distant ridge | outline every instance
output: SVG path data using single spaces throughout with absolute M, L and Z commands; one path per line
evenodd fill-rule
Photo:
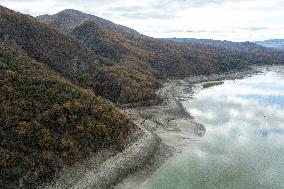
M 269 39 L 271 40 L 259 41 L 254 42 L 256 43 L 263 46 L 268 47 L 274 48 L 282 50 L 284 50 L 284 39 Z
M 202 39 L 191 38 L 161 38 L 161 40 L 176 42 L 181 43 L 188 43 L 206 45 L 212 46 L 237 50 L 250 50 L 257 49 L 268 50 L 262 47 L 265 47 L 277 49 L 284 50 L 284 39 L 274 39 L 262 41 L 248 42 L 250 41 L 242 42 L 233 42 L 225 40 Z
M 223 48 L 242 51 L 257 50 L 255 49 L 262 50 L 269 50 L 256 43 L 247 41 L 245 42 L 234 42 L 226 40 L 221 40 L 205 39 L 187 38 L 162 38 L 162 40 L 170 41 L 174 42 L 185 43 L 189 43 L 196 44 L 205 45 Z

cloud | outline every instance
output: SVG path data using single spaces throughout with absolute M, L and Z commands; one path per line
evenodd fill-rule
M 125 25 L 137 30 L 141 33 L 155 37 L 186 37 L 223 39 L 237 41 L 254 41 L 272 38 L 284 38 L 284 26 L 281 25 L 284 21 L 284 1 L 282 0 L 183 0 L 141 0 L 137 1 L 129 0 L 82 0 L 80 1 L 74 0 L 0 0 L 0 4 L 18 11 L 36 16 L 42 14 L 53 14 L 68 8 L 75 9 L 101 17 L 105 18 L 119 24 Z
M 269 29 L 269 27 L 268 27 L 249 27 L 245 28 L 240 28 L 244 30 L 254 31 L 265 30 Z

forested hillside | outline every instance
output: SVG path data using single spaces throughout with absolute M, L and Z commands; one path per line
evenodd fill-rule
M 26 188 L 34 188 L 35 185 L 49 180 L 60 170 L 64 164 L 71 164 L 77 161 L 85 158 L 89 155 L 103 148 L 112 146 L 118 149 L 123 149 L 123 142 L 136 127 L 108 101 L 94 95 L 91 90 L 84 89 L 74 85 L 55 72 L 51 70 L 46 66 L 18 53 L 1 42 L 0 47 L 0 148 L 0 188 L 19 188 L 20 186 Z

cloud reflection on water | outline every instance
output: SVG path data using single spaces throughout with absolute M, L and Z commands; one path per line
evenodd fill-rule
M 184 103 L 185 108 L 200 122 L 206 126 L 206 134 L 202 140 L 194 145 L 190 146 L 187 150 L 180 155 L 174 158 L 156 172 L 153 178 L 151 178 L 146 188 L 152 189 L 184 189 L 188 188 L 201 189 L 212 189 L 216 188 L 221 189 L 240 189 L 244 188 L 255 189 L 284 189 L 284 105 L 284 80 L 283 73 L 271 71 L 241 80 L 231 81 L 227 81 L 221 86 L 217 86 L 200 91 L 195 95 L 195 99 Z

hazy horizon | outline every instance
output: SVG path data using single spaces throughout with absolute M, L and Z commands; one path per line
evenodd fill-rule
M 99 1 L 83 0 L 79 1 L 73 0 L 44 0 L 40 1 L 32 0 L 0 0 L 0 4 L 11 9 L 34 16 L 45 14 L 54 14 L 65 9 L 74 9 L 101 17 L 114 22 L 134 29 L 141 33 L 152 37 L 161 38 L 169 38 L 173 37 L 182 38 L 192 38 L 221 40 L 238 41 L 259 41 L 271 39 L 284 39 L 284 26 L 280 24 L 284 22 L 284 0 L 273 0 L 269 1 L 261 0 L 239 0 L 235 1 L 231 0 L 215 0 L 211 1 L 207 0 L 158 0 L 154 1 L 146 0 L 140 0 L 138 3 L 130 0 L 109 0 Z

